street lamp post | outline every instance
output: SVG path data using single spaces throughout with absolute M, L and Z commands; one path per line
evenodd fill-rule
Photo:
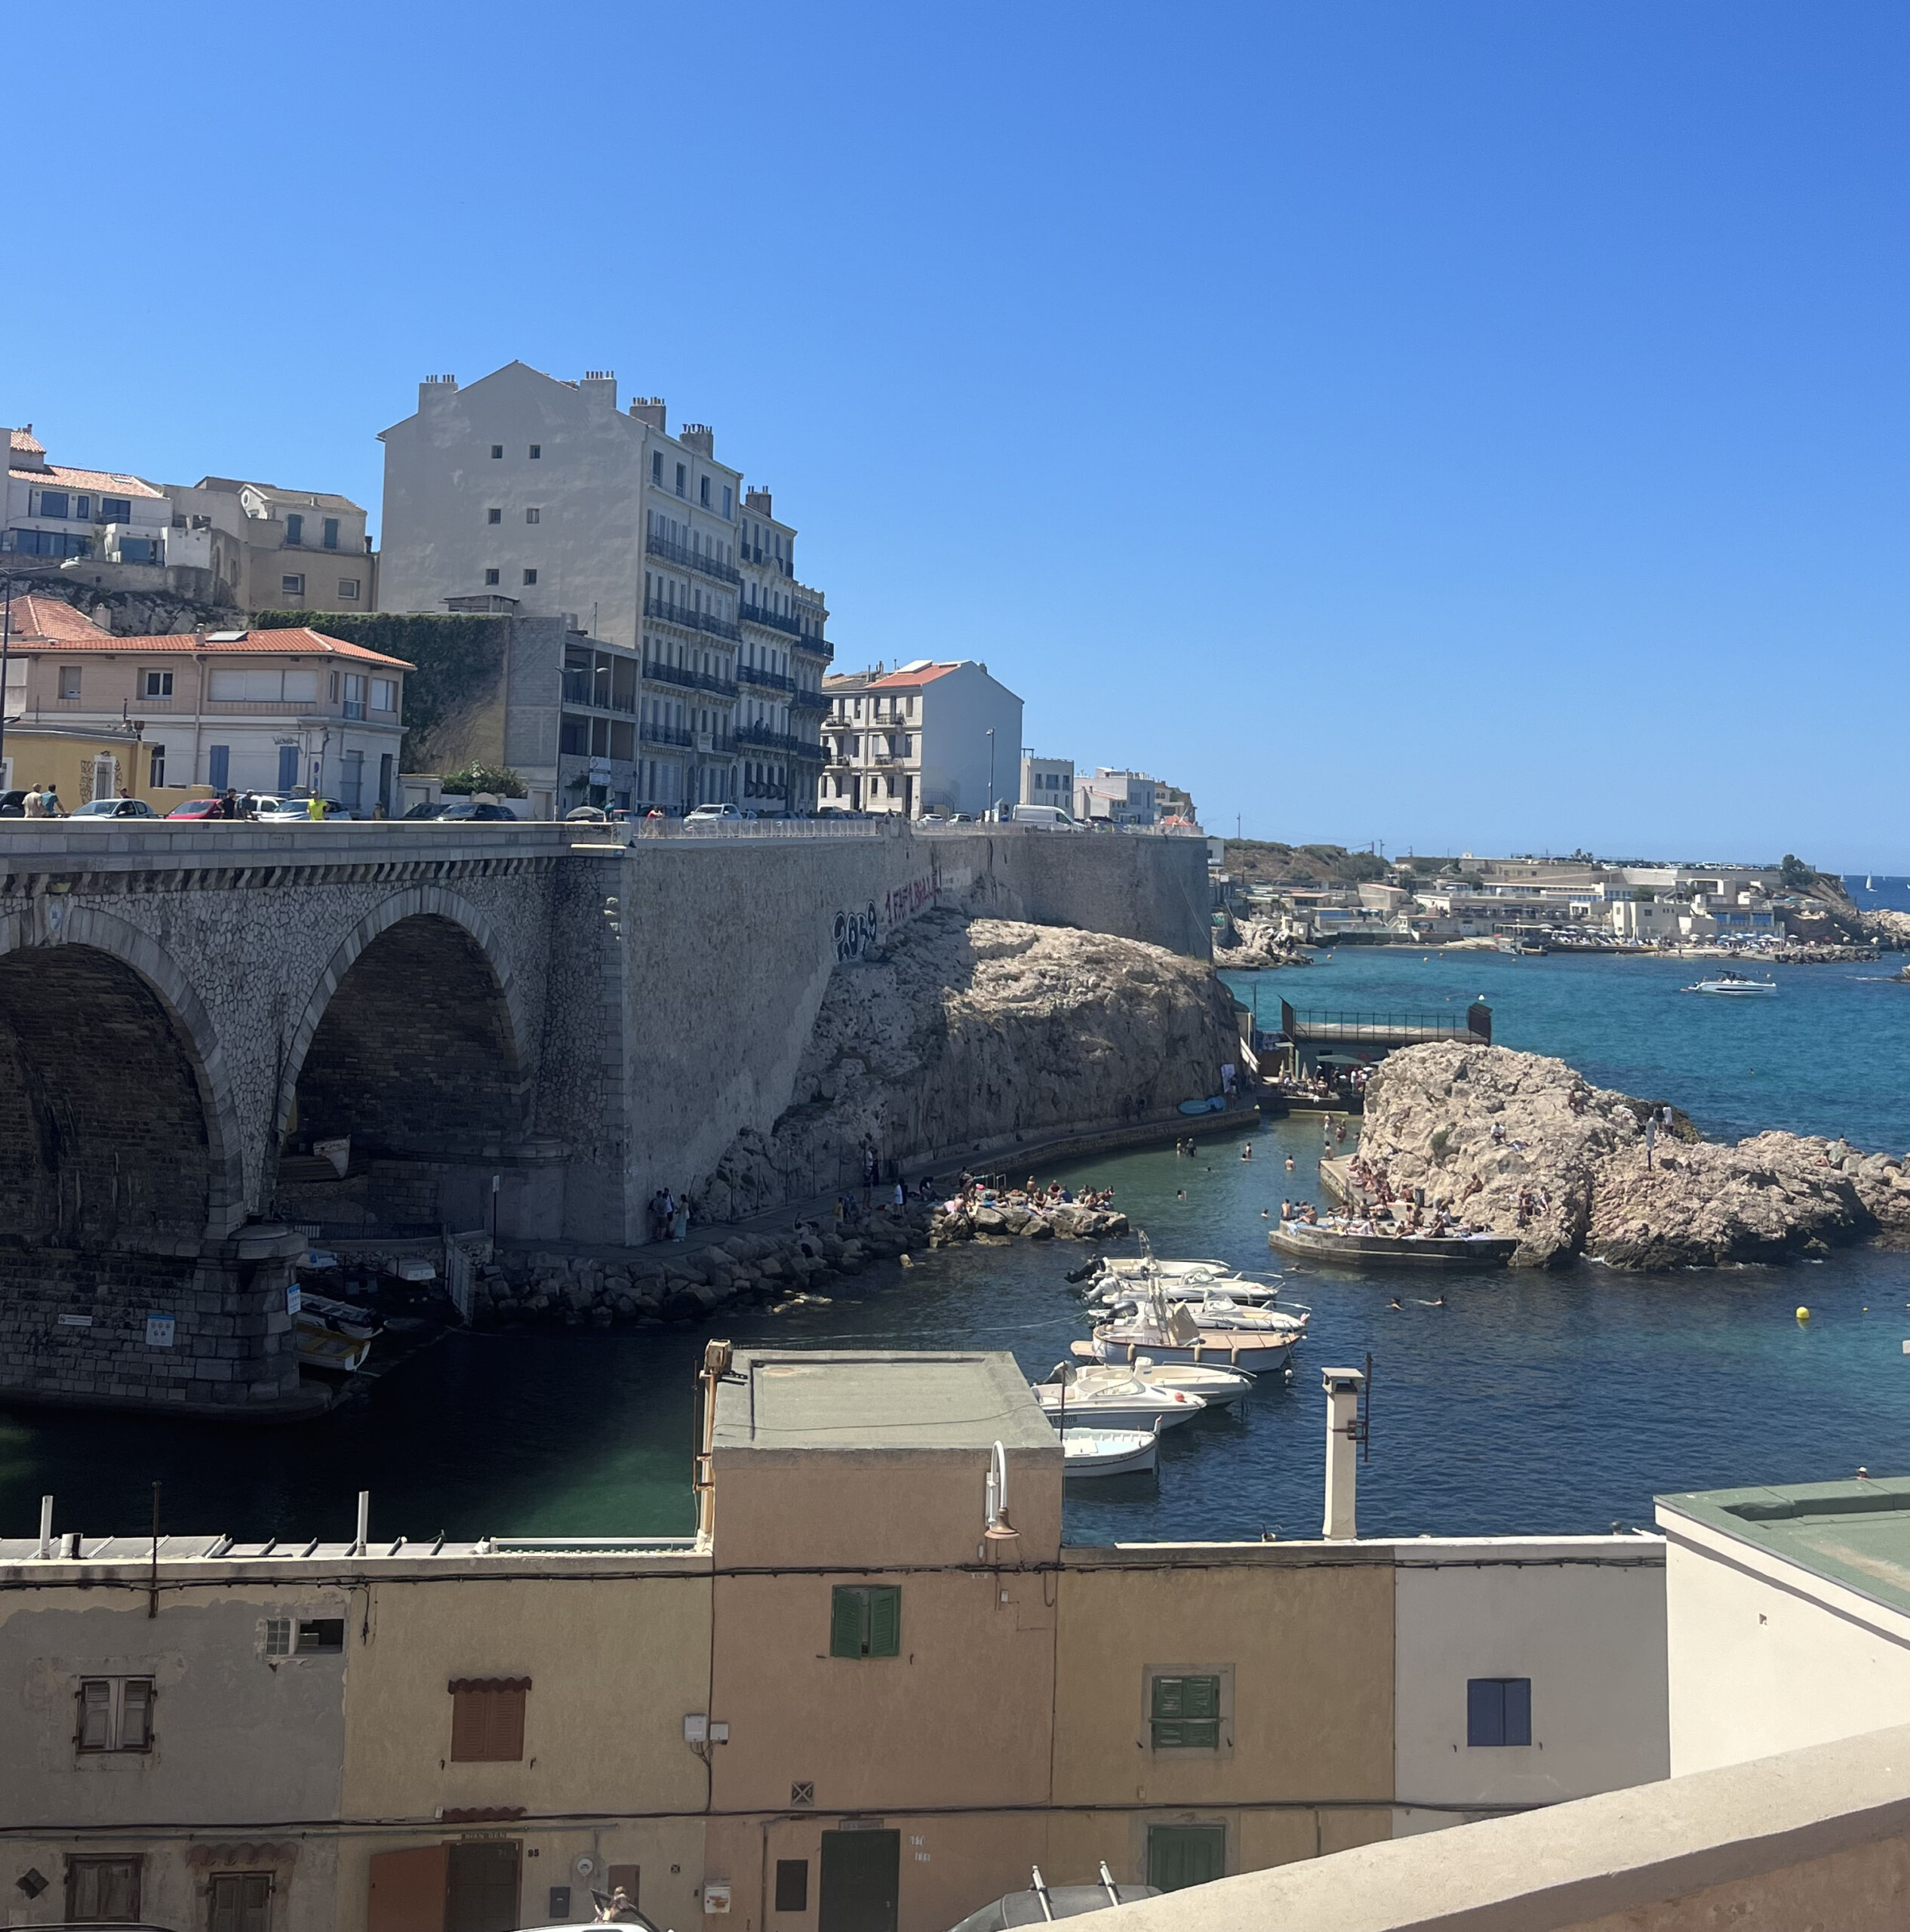
M 4 606 L 0 606 L 0 783 L 4 783 L 6 774 L 5 749 L 6 706 L 11 640 L 11 609 L 15 579 L 10 571 L 5 577 L 5 589 Z
M 992 821 L 995 815 L 995 732 L 994 728 L 989 728 L 985 734 L 989 741 L 989 798 L 987 817 Z

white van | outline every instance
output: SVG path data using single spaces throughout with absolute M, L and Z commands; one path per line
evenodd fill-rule
M 1036 804 L 1017 804 L 1013 808 L 1010 822 L 1018 824 L 1040 826 L 1056 830 L 1078 831 L 1081 828 L 1067 811 L 1058 807 Z

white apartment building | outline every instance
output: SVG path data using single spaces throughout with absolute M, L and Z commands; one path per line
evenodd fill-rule
M 1073 814 L 1075 768 L 1072 760 L 1042 757 L 1025 752 L 1021 758 L 1019 802 L 1024 804 L 1051 806 Z
M 1078 777 L 1075 787 L 1075 817 L 1084 821 L 1097 820 L 1115 826 L 1152 825 L 1158 816 L 1156 780 L 1144 774 L 1097 766 L 1093 776 Z
M 84 559 L 164 566 L 173 512 L 163 492 L 135 475 L 52 464 L 29 424 L 9 431 L 9 457 L 5 503 L 4 548 L 13 557 L 43 558 L 56 565 L 61 561 Z
M 994 799 L 1013 799 L 1018 782 L 1023 701 L 992 677 L 983 663 L 918 660 L 891 673 L 875 671 L 824 679 L 822 691 L 830 706 L 826 724 L 829 741 L 820 809 L 896 814 L 909 817 L 961 811 L 980 817 Z
M 604 371 L 563 382 L 515 361 L 463 389 L 451 376 L 421 383 L 417 414 L 381 433 L 386 451 L 380 603 L 385 610 L 429 612 L 479 608 L 568 620 L 577 634 L 636 656 L 637 683 L 585 688 L 566 675 L 560 729 L 558 812 L 591 795 L 676 810 L 724 800 L 777 811 L 814 792 L 826 611 L 821 595 L 795 580 L 795 529 L 774 518 L 767 491 L 743 492 L 742 472 L 715 459 L 712 430 L 690 424 L 672 437 L 661 398 L 637 398 L 620 414 L 616 377 Z M 604 761 L 597 746 L 629 738 L 632 758 Z

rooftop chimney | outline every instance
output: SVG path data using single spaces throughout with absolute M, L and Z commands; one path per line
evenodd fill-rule
M 713 458 L 713 429 L 706 425 L 686 423 L 681 426 L 679 438 L 685 446 L 707 457 Z
M 613 371 L 586 371 L 579 386 L 581 394 L 614 414 L 617 407 L 617 379 Z
M 1327 1540 L 1356 1539 L 1356 1461 L 1361 1438 L 1358 1400 L 1367 1379 L 1361 1370 L 1329 1367 L 1323 1371 L 1323 1383 L 1327 1398 L 1326 1442 L 1324 1536 Z
M 419 407 L 421 411 L 428 406 L 448 401 L 457 392 L 457 380 L 454 374 L 428 375 L 419 385 Z
M 666 400 L 660 397 L 649 398 L 633 398 L 629 406 L 629 413 L 631 417 L 660 432 L 666 432 Z
M 744 499 L 745 508 L 766 518 L 772 518 L 774 515 L 770 491 L 761 488 L 751 488 L 746 491 Z

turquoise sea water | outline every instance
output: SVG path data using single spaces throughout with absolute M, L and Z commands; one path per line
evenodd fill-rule
M 1287 1294 L 1312 1305 L 1313 1326 L 1290 1386 L 1263 1384 L 1238 1413 L 1207 1415 L 1166 1438 L 1159 1477 L 1073 1486 L 1067 1527 L 1073 1540 L 1317 1534 L 1324 1427 L 1319 1367 L 1375 1357 L 1372 1460 L 1361 1476 L 1361 1526 L 1369 1533 L 1591 1531 L 1649 1521 L 1654 1492 L 1910 1469 L 1910 1254 L 1865 1247 L 1816 1264 L 1632 1278 L 1586 1264 L 1551 1273 L 1389 1279 L 1287 1270 Z M 57 1493 L 62 1527 L 132 1532 L 146 1520 L 157 1478 L 168 1527 L 251 1534 L 346 1534 L 358 1488 L 373 1491 L 375 1534 L 675 1533 L 688 1528 L 692 1374 L 704 1334 L 577 1332 L 452 1336 L 385 1379 L 368 1406 L 306 1427 L 241 1432 L 198 1425 L 22 1410 L 0 1414 L 0 1532 L 30 1533 L 43 1489 Z M 1487 995 L 1501 1043 L 1562 1054 L 1601 1083 L 1685 1106 L 1709 1133 L 1735 1135 L 1768 1125 L 1847 1134 L 1867 1146 L 1910 1148 L 1910 986 L 1887 984 L 1885 967 L 1777 969 L 1779 998 L 1742 1005 L 1680 994 L 1694 969 L 1653 961 L 1345 950 L 1317 967 L 1259 976 L 1263 1015 L 1283 992 L 1297 1004 L 1427 1008 Z M 722 1327 L 746 1345 L 1007 1348 L 1038 1375 L 1086 1328 L 1062 1276 L 1078 1247 L 1019 1243 L 949 1251 L 841 1284 L 828 1306 L 730 1318 Z M 1109 1184 L 1160 1252 L 1268 1266 L 1262 1210 L 1312 1187 L 1322 1138 L 1317 1120 L 1296 1116 L 1253 1140 L 1216 1139 L 1192 1161 L 1148 1149 L 1051 1170 Z

